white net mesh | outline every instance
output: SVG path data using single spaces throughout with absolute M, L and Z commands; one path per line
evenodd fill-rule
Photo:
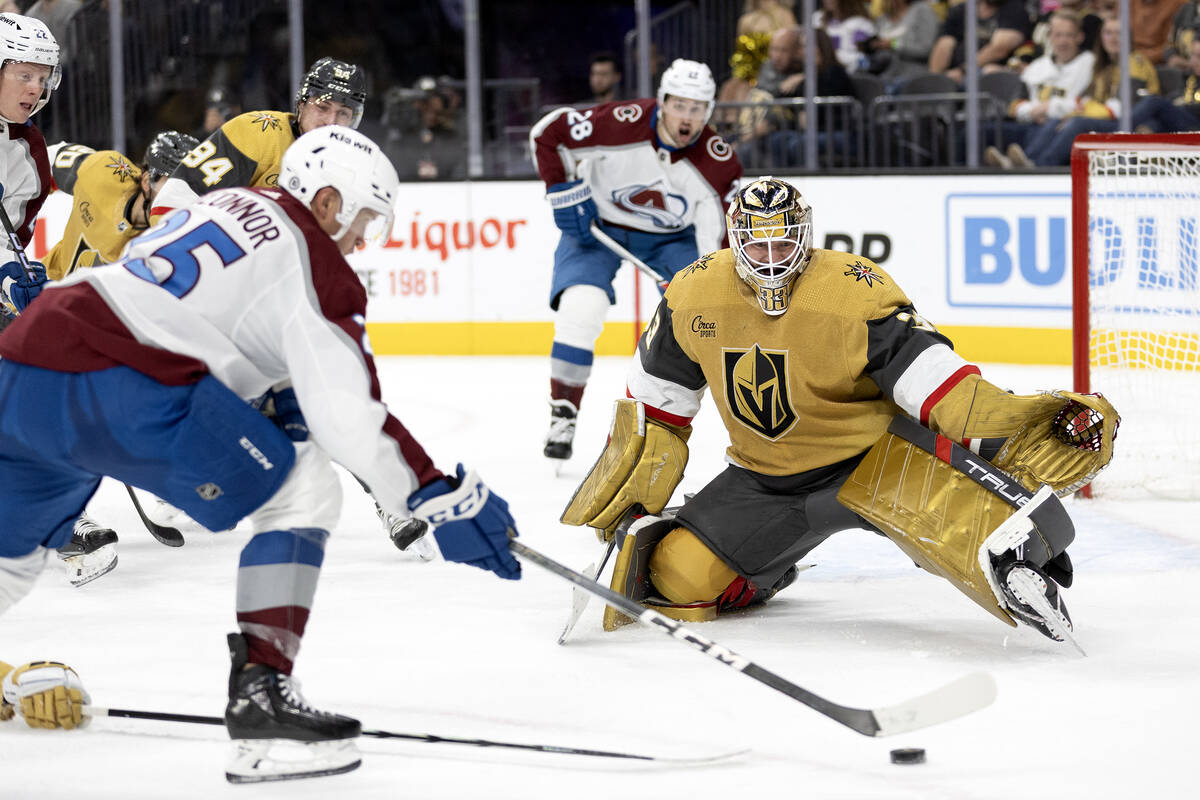
M 1096 496 L 1160 496 L 1178 498 L 1200 498 L 1200 264 L 1200 150 L 1123 151 L 1116 145 L 1089 153 L 1089 206 L 1090 388 L 1107 396 L 1122 416 L 1113 463 L 1092 485 Z

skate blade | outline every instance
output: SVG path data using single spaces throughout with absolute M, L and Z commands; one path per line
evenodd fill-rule
M 233 755 L 226 769 L 226 781 L 236 784 L 258 783 L 311 778 L 341 774 L 356 770 L 361 764 L 361 756 L 353 739 L 310 742 L 282 739 L 235 740 Z
M 1037 577 L 1025 570 L 1015 570 L 1008 576 L 1009 585 L 1030 608 L 1034 613 L 1038 615 L 1051 634 L 1051 638 L 1061 642 L 1069 642 L 1082 656 L 1087 657 L 1086 653 L 1073 635 L 1073 627 L 1050 604 L 1044 593 L 1046 588 Z
M 111 572 L 117 566 L 118 558 L 115 545 L 110 544 L 102 546 L 91 553 L 68 557 L 61 559 L 67 570 L 67 577 L 72 586 L 77 588 L 85 585 Z
M 429 562 L 435 560 L 437 555 L 437 550 L 431 539 L 431 534 L 426 534 L 409 545 L 403 552 L 414 554 L 421 562 Z

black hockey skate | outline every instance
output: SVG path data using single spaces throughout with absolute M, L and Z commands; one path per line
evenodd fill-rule
M 225 725 L 235 745 L 235 752 L 226 772 L 227 780 L 233 783 L 264 782 L 338 774 L 360 767 L 361 759 L 353 740 L 361 734 L 361 723 L 353 718 L 314 709 L 301 696 L 298 684 L 291 677 L 262 664 L 248 664 L 248 646 L 242 634 L 229 634 L 228 641 L 232 664 L 229 685 L 229 701 L 224 715 Z
M 993 560 L 993 567 L 997 580 L 1006 600 L 1007 609 L 1012 616 L 1037 630 L 1044 635 L 1056 641 L 1072 640 L 1073 624 L 1059 593 L 1059 586 L 1048 574 L 1047 570 L 1026 561 L 1016 559 L 1013 554 L 1007 553 Z
M 70 540 L 57 551 L 58 558 L 66 563 L 68 571 L 68 579 L 72 585 L 78 587 L 90 582 L 112 571 L 117 564 L 116 546 L 118 537 L 114 530 L 99 525 L 85 514 L 81 514 L 75 525 Z
M 578 410 L 576 406 L 567 399 L 551 399 L 551 423 L 544 447 L 544 455 L 548 458 L 560 460 L 566 460 L 572 457 L 573 450 L 573 440 L 575 433 L 576 419 Z

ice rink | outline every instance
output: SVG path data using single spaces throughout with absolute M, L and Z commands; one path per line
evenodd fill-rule
M 221 727 L 104 718 L 77 732 L 31 730 L 18 722 L 0 723 L 0 798 L 18 800 L 177 798 L 469 798 L 572 799 L 833 798 L 1109 798 L 1194 796 L 1195 715 L 1200 700 L 1200 503 L 1074 501 L 1076 582 L 1065 594 L 1086 658 L 1027 629 L 1006 628 L 941 580 L 918 570 L 890 541 L 858 530 L 836 535 L 805 560 L 817 565 L 762 610 L 695 626 L 700 632 L 793 682 L 843 705 L 870 707 L 898 703 L 977 669 L 992 672 L 1000 688 L 997 702 L 978 713 L 926 730 L 878 741 L 861 735 L 659 633 L 632 625 L 606 635 L 600 628 L 601 604 L 594 600 L 565 646 L 555 644 L 570 605 L 570 584 L 528 564 L 522 581 L 509 583 L 462 564 L 418 562 L 394 549 L 381 530 L 368 497 L 342 472 L 343 516 L 328 548 L 320 587 L 295 673 L 315 706 L 358 716 L 367 728 L 695 757 L 749 748 L 745 755 L 702 767 L 363 738 L 363 767 L 348 775 L 254 786 L 230 786 L 223 777 L 229 743 Z M 31 594 L 0 620 L 0 659 L 16 664 L 44 657 L 75 666 L 99 706 L 207 715 L 222 714 L 228 668 L 224 636 L 234 629 L 235 563 L 247 533 L 186 530 L 186 547 L 166 549 L 144 532 L 121 488 L 106 482 L 88 510 L 121 535 L 117 570 L 85 587 L 72 589 L 55 559 Z M 599 558 L 601 547 L 589 530 L 563 527 L 557 517 L 604 443 L 612 399 L 623 394 L 626 359 L 600 358 L 584 401 L 574 458 L 557 478 L 540 453 L 546 423 L 547 358 L 388 358 L 380 362 L 385 399 L 446 472 L 461 459 L 510 502 L 525 543 L 578 569 Z M 692 459 L 677 495 L 696 490 L 723 467 L 724 431 L 707 400 L 691 441 Z M 1068 368 L 984 367 L 984 377 L 1019 392 L 1068 386 Z M 898 747 L 925 747 L 928 763 L 906 767 L 889 764 L 888 751 Z

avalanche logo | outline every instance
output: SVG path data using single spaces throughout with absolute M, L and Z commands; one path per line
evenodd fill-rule
M 713 136 L 708 141 L 706 147 L 708 153 L 714 160 L 721 161 L 727 161 L 733 156 L 733 150 L 725 140 L 718 136 Z
M 679 230 L 685 226 L 685 220 L 689 207 L 687 199 L 681 195 L 669 191 L 662 180 L 649 185 L 639 184 L 612 191 L 612 201 L 619 209 L 643 218 L 647 218 L 658 228 L 669 230 Z
M 634 103 L 629 105 L 622 105 L 613 109 L 613 115 L 615 119 L 621 122 L 633 123 L 640 119 L 643 113 L 642 107 Z
M 723 349 L 723 360 L 726 402 L 733 417 L 758 434 L 773 441 L 785 434 L 797 421 L 798 416 L 791 403 L 787 383 L 787 351 L 765 351 L 756 344 L 749 350 Z

